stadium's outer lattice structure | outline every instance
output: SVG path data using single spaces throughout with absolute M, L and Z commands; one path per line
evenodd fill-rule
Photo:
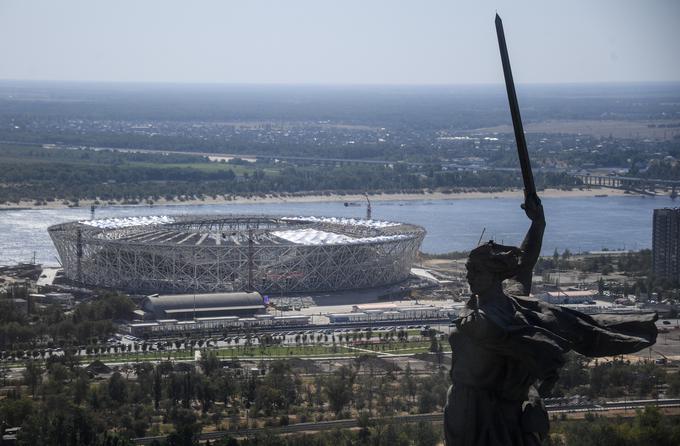
M 212 216 L 159 216 L 116 218 L 72 222 L 51 226 L 48 230 L 59 254 L 67 278 L 86 285 L 118 289 L 139 293 L 197 293 L 256 290 L 264 294 L 331 291 L 375 287 L 397 283 L 407 278 L 425 234 L 424 228 L 413 225 L 371 220 L 361 220 L 325 217 L 300 217 L 216 215 Z

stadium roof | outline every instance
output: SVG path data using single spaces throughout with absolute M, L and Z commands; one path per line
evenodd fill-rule
M 84 220 L 77 222 L 87 233 L 82 236 L 129 244 L 169 245 L 182 246 L 245 246 L 249 244 L 260 245 L 300 245 L 304 246 L 366 244 L 402 240 L 413 236 L 420 228 L 406 224 L 377 220 L 367 220 L 348 218 L 305 216 L 284 217 L 266 216 L 194 216 L 159 216 L 143 216 Z

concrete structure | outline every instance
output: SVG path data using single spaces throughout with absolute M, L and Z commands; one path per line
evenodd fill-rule
M 407 278 L 425 234 L 420 226 L 380 221 L 322 217 L 293 217 L 213 215 L 209 216 L 154 216 L 119 218 L 73 222 L 52 226 L 48 230 L 58 252 L 67 278 L 88 285 L 119 289 L 139 293 L 206 293 L 256 290 L 264 294 L 332 291 L 376 287 L 397 283 Z
M 580 290 L 576 291 L 550 291 L 537 295 L 537 298 L 549 303 L 558 304 L 580 304 L 594 301 L 598 294 L 597 290 Z
M 258 292 L 222 293 L 198 294 L 166 295 L 161 296 L 157 295 L 147 296 L 141 304 L 142 309 L 158 320 L 183 320 L 201 318 L 237 317 L 253 316 L 257 314 L 261 314 L 266 310 L 262 296 Z
M 194 333 L 202 333 L 206 334 L 213 333 L 236 332 L 246 330 L 255 330 L 265 328 L 299 328 L 306 327 L 310 322 L 310 316 L 305 315 L 276 316 L 268 314 L 260 314 L 253 317 L 241 317 L 233 316 L 197 318 L 193 320 L 185 320 L 169 319 L 141 322 L 137 321 L 121 326 L 123 330 L 134 336 L 161 336 Z
M 363 305 L 355 305 L 350 313 L 332 313 L 327 315 L 331 324 L 340 323 L 365 323 L 378 322 L 401 321 L 422 321 L 448 319 L 456 317 L 458 313 L 457 309 L 450 307 L 441 307 L 430 305 L 400 306 L 385 304 L 367 304 Z
M 45 305 L 57 305 L 66 310 L 72 309 L 74 305 L 74 296 L 70 293 L 51 293 L 41 294 L 35 293 L 37 294 L 30 294 L 30 296 L 33 300 L 34 303 Z
M 680 208 L 654 209 L 653 220 L 653 272 L 657 277 L 666 279 L 672 281 L 680 281 Z

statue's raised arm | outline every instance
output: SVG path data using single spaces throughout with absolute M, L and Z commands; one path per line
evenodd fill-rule
M 533 273 L 533 269 L 540 255 L 541 247 L 546 224 L 543 208 L 540 200 L 535 193 L 527 196 L 525 202 L 522 206 L 527 216 L 531 221 L 530 227 L 520 247 L 521 251 L 520 264 L 518 272 L 514 280 L 520 284 L 522 289 L 517 291 L 519 295 L 529 295 L 531 292 L 531 288 Z
M 545 220 L 541 202 L 537 194 L 526 141 L 517 97 L 501 18 L 496 14 L 495 23 L 505 82 L 520 166 L 524 187 L 525 202 L 522 206 L 532 223 L 520 248 L 522 252 L 519 271 L 514 280 L 520 283 L 522 290 L 517 290 L 520 295 L 529 295 L 531 291 L 532 272 L 540 253 L 545 225 Z

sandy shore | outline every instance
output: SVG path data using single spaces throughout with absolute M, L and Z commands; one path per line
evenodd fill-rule
M 187 205 L 212 204 L 292 203 L 331 202 L 338 202 L 365 203 L 365 196 L 356 194 L 340 195 L 336 194 L 293 196 L 285 195 L 281 196 L 268 194 L 264 196 L 248 197 L 236 196 L 226 200 L 222 198 L 215 199 L 207 197 L 203 200 L 168 201 L 163 199 L 154 202 L 153 205 Z M 522 198 L 523 194 L 521 189 L 498 192 L 462 192 L 450 193 L 436 192 L 393 194 L 369 194 L 370 200 L 375 202 L 382 201 L 448 200 L 471 199 Z M 543 198 L 590 197 L 605 195 L 610 196 L 622 196 L 626 195 L 623 190 L 606 188 L 595 188 L 591 189 L 576 189 L 569 191 L 554 189 L 547 189 L 538 193 Z M 18 203 L 7 203 L 0 205 L 0 210 L 23 209 L 60 209 L 71 207 L 60 201 L 50 202 L 44 205 L 37 205 L 33 202 L 26 201 Z M 91 200 L 80 200 L 79 208 L 88 208 L 95 203 Z M 125 204 L 121 203 L 110 204 L 101 203 L 97 206 L 112 206 Z M 140 203 L 139 207 L 147 207 L 147 203 Z

